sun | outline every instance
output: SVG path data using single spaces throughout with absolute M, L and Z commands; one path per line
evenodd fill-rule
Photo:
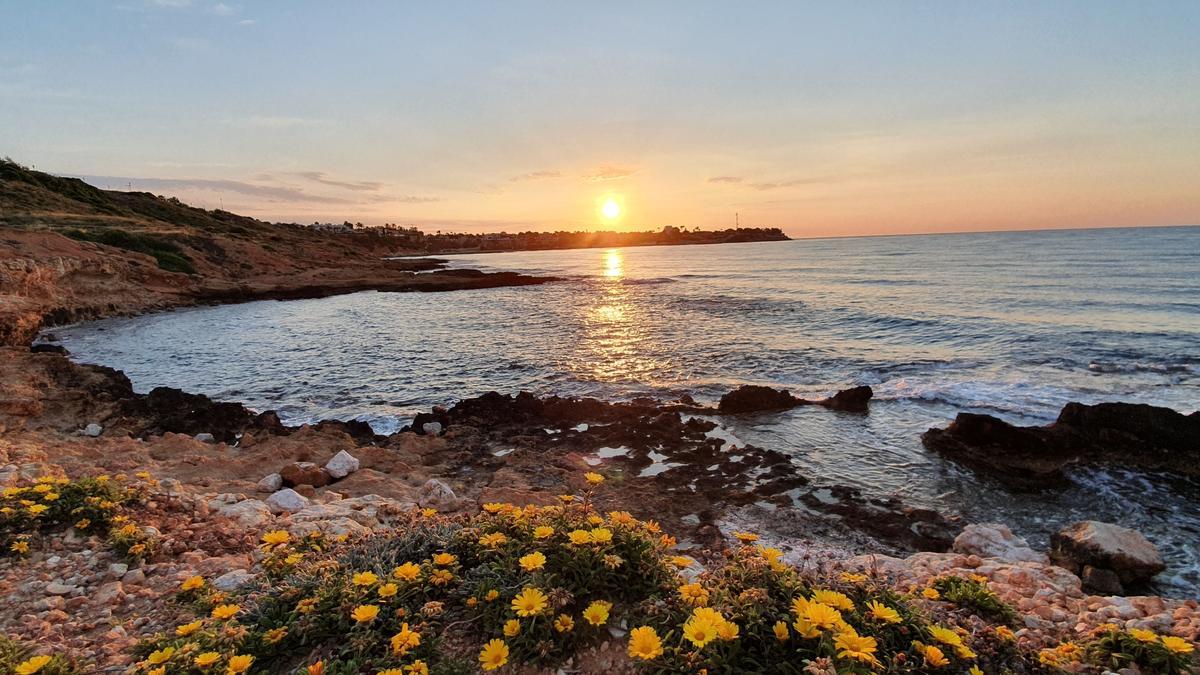
M 621 214 L 621 206 L 615 198 L 609 196 L 603 203 L 600 210 L 603 217 L 608 220 L 616 220 Z

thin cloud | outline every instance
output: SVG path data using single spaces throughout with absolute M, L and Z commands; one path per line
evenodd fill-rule
M 828 178 L 807 178 L 770 182 L 766 181 L 758 182 L 748 182 L 742 176 L 715 176 L 706 181 L 711 184 L 722 184 L 741 185 L 757 191 L 767 191 L 785 188 L 824 183 L 828 182 Z
M 171 179 L 111 176 L 77 176 L 83 180 L 95 186 L 104 188 L 130 186 L 137 191 L 159 191 L 198 190 L 233 193 L 254 197 L 273 202 L 305 202 L 331 204 L 353 204 L 355 200 L 315 194 L 307 192 L 300 188 L 285 186 L 269 186 L 233 180 L 191 179 Z
M 252 26 L 256 24 L 258 20 L 252 19 L 243 19 L 238 21 L 236 25 L 243 26 Z
M 602 165 L 593 171 L 582 176 L 586 180 L 595 182 L 602 181 L 617 180 L 625 178 L 633 174 L 637 170 L 613 165 Z
M 211 7 L 210 10 L 213 14 L 220 16 L 230 16 L 236 13 L 237 9 L 228 5 L 219 2 Z
M 375 192 L 381 190 L 384 186 L 382 182 L 368 181 L 343 181 L 327 178 L 325 172 L 315 171 L 306 171 L 304 172 L 293 172 L 294 175 L 325 185 L 353 191 L 368 191 Z
M 742 183 L 744 179 L 738 176 L 717 176 L 708 179 L 707 183 L 719 184 L 723 183 L 728 184 L 733 184 Z
M 552 170 L 542 170 L 528 173 L 513 177 L 509 181 L 514 182 L 533 181 L 560 178 L 564 175 L 560 171 Z

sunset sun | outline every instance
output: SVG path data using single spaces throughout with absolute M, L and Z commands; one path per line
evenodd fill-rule
M 621 215 L 622 209 L 620 204 L 614 197 L 607 197 L 604 201 L 601 207 L 601 214 L 605 219 L 610 221 L 615 220 Z

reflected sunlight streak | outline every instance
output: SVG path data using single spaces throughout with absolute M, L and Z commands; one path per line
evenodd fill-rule
M 604 262 L 604 277 L 612 279 L 617 279 L 624 276 L 623 267 L 623 260 L 620 251 L 616 249 L 611 249 L 606 252 Z

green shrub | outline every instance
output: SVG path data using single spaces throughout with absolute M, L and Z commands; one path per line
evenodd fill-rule
M 159 267 L 167 271 L 191 274 L 195 273 L 195 269 L 188 257 L 178 245 L 171 241 L 149 235 L 133 233 L 118 229 L 105 229 L 87 230 L 73 229 L 63 232 L 66 236 L 79 240 L 102 244 L 149 255 L 155 258 Z
M 964 607 L 982 617 L 1010 625 L 1017 620 L 1017 613 L 1014 608 L 1006 603 L 987 586 L 986 579 L 973 579 L 954 576 L 946 576 L 936 579 L 932 584 L 939 592 L 943 599 Z
M 71 480 L 62 477 L 42 476 L 31 484 L 9 486 L 0 493 L 0 554 L 24 554 L 28 552 L 32 540 L 44 534 L 70 526 L 83 533 L 104 532 L 108 526 L 125 518 L 117 512 L 122 505 L 139 497 L 139 489 L 104 476 Z

